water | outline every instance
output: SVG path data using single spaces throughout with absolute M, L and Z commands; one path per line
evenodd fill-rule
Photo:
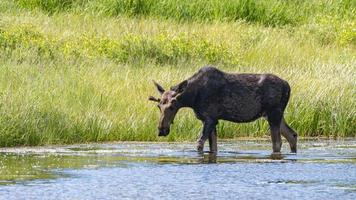
M 282 157 L 275 159 L 271 158 L 271 143 L 267 140 L 219 141 L 219 152 L 217 158 L 207 152 L 202 155 L 194 151 L 195 143 L 126 143 L 92 144 L 65 146 L 14 148 L 0 148 L 0 199 L 356 199 L 356 140 L 308 140 L 300 141 L 298 154 L 288 154 L 288 145 L 284 144 Z

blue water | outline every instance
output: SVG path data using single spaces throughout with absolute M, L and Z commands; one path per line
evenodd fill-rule
M 56 175 L 55 178 L 24 180 L 13 180 L 13 184 L 0 185 L 0 199 L 356 199 L 356 141 L 351 140 L 343 141 L 326 141 L 301 141 L 298 154 L 289 154 L 285 144 L 283 159 L 274 160 L 270 158 L 271 146 L 270 141 L 233 141 L 219 142 L 220 152 L 216 158 L 209 157 L 208 153 L 201 155 L 194 151 L 194 143 L 122 143 L 79 145 L 75 146 L 5 149 L 0 151 L 8 156 L 22 156 L 25 160 L 28 155 L 40 159 L 53 156 L 62 159 L 81 160 L 82 165 L 73 167 L 39 166 Z M 50 159 L 44 163 L 51 165 Z

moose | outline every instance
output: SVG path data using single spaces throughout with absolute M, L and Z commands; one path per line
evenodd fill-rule
M 158 127 L 158 136 L 167 136 L 170 131 L 170 127 L 179 109 L 185 107 L 192 108 L 197 118 L 202 121 L 203 125 L 202 131 L 197 143 L 197 148 L 198 152 L 203 152 L 204 144 L 207 139 L 209 139 L 210 152 L 217 152 L 217 135 L 216 126 L 219 120 L 225 120 L 238 123 L 252 122 L 261 117 L 267 118 L 270 130 L 273 150 L 273 154 L 280 153 L 282 143 L 281 134 L 285 137 L 289 144 L 292 153 L 296 153 L 297 149 L 297 134 L 286 122 L 284 118 L 284 111 L 289 101 L 291 89 L 288 82 L 272 74 L 249 74 L 227 73 L 220 70 L 214 67 L 208 66 L 202 68 L 191 77 L 166 91 L 161 85 L 154 81 L 154 83 L 161 97 L 157 98 L 150 96 L 148 100 L 158 102 L 158 107 L 160 111 L 160 117 Z

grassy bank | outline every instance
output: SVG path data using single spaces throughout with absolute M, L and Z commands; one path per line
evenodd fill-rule
M 191 18 L 183 23 L 173 17 L 150 13 L 161 1 L 141 1 L 153 3 L 147 12 L 139 16 L 127 14 L 128 8 L 120 13 L 112 14 L 103 7 L 105 3 L 122 2 L 142 2 L 140 1 L 62 1 L 70 4 L 54 4 L 52 11 L 44 8 L 40 1 L 2 1 L 0 5 L 0 146 L 33 145 L 122 140 L 165 141 L 195 140 L 201 126 L 190 110 L 184 110 L 178 114 L 168 138 L 158 138 L 156 132 L 158 109 L 151 103 L 147 101 L 147 97 L 155 93 L 151 80 L 154 79 L 168 87 L 188 77 L 202 66 L 208 64 L 213 64 L 226 71 L 237 72 L 275 73 L 289 81 L 292 88 L 292 97 L 286 113 L 287 120 L 300 136 L 354 137 L 356 133 L 356 96 L 355 91 L 356 69 L 356 39 L 354 15 L 349 15 L 353 7 L 344 7 L 348 11 L 343 14 L 331 11 L 347 1 L 330 1 L 334 9 L 321 5 L 319 11 L 303 17 L 291 16 L 295 22 L 270 25 L 261 21 L 230 19 L 219 17 L 203 22 L 204 16 Z M 236 124 L 225 122 L 219 124 L 219 138 L 229 138 L 244 136 L 259 136 L 268 135 L 268 126 L 263 120 L 248 124 Z M 93 13 L 94 8 L 102 8 L 102 13 Z M 324 14 L 319 18 L 311 18 L 315 13 Z M 292 4 L 282 3 L 292 9 Z M 168 4 L 176 1 L 162 1 Z M 250 1 L 235 1 L 240 3 Z M 311 1 L 316 5 L 318 1 Z

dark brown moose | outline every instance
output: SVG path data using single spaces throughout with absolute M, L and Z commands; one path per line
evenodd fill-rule
M 206 140 L 209 138 L 210 152 L 217 152 L 217 139 L 216 125 L 220 119 L 239 123 L 244 122 L 251 122 L 261 117 L 265 117 L 269 124 L 273 146 L 273 153 L 280 153 L 282 143 L 281 138 L 281 134 L 286 138 L 290 145 L 291 151 L 295 153 L 297 150 L 297 135 L 295 131 L 289 127 L 284 118 L 284 111 L 290 98 L 290 86 L 286 81 L 272 74 L 235 74 L 223 72 L 213 67 L 204 67 L 191 77 L 166 91 L 162 86 L 155 82 L 154 83 L 162 98 L 149 97 L 149 100 L 157 102 L 161 113 L 159 121 L 158 130 L 159 136 L 167 136 L 170 130 L 170 126 L 176 114 L 180 108 L 187 107 L 192 108 L 197 118 L 202 121 L 203 125 L 202 133 L 197 143 L 197 151 L 202 152 Z

